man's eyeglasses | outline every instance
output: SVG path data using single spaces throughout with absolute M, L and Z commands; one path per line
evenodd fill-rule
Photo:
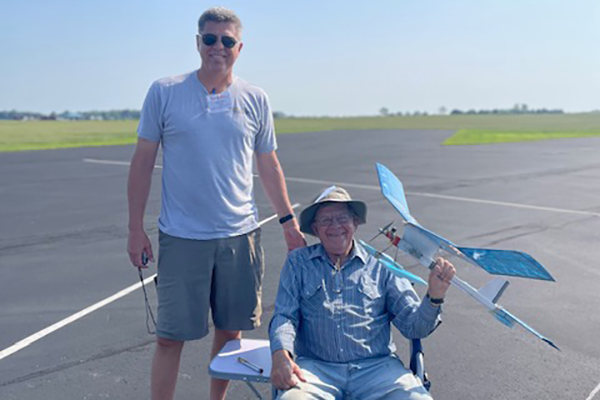
M 201 36 L 203 44 L 207 46 L 212 46 L 216 43 L 218 39 L 218 35 L 207 33 L 209 34 L 202 34 Z M 221 42 L 225 48 L 231 49 L 237 44 L 237 40 L 230 36 L 221 36 Z
M 334 220 L 338 222 L 338 224 L 343 225 L 345 225 L 349 223 L 353 220 L 352 216 L 348 214 L 339 214 L 341 215 L 337 215 L 330 217 L 325 217 L 314 221 L 320 226 L 323 227 L 328 227 L 334 224 Z

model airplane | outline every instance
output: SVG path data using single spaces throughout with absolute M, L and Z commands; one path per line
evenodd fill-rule
M 402 236 L 396 236 L 396 229 L 390 228 L 390 224 L 380 230 L 380 234 L 385 235 L 394 246 L 418 260 L 420 264 L 430 269 L 435 265 L 435 258 L 441 249 L 465 261 L 481 268 L 491 274 L 512 276 L 551 281 L 555 280 L 546 269 L 528 254 L 516 251 L 460 247 L 446 239 L 422 227 L 410 213 L 407 204 L 402 183 L 389 169 L 378 163 L 376 165 L 381 189 L 384 196 L 400 214 L 404 220 L 404 228 Z M 518 324 L 554 348 L 559 349 L 552 342 L 525 323 L 501 307 L 497 302 L 510 282 L 502 278 L 495 278 L 478 290 L 455 275 L 451 283 L 486 307 L 499 321 L 511 328 Z M 388 255 L 361 241 L 366 250 L 399 276 L 403 276 L 416 283 L 414 275 L 406 271 Z M 419 283 L 425 283 L 421 279 Z

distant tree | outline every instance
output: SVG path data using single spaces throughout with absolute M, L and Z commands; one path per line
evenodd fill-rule
M 287 117 L 285 116 L 287 115 L 283 112 L 279 111 L 274 111 L 273 114 L 273 118 L 275 119 L 279 119 Z
M 441 106 L 438 110 L 438 114 L 442 115 L 446 115 L 447 111 L 447 108 L 445 106 Z
M 508 109 L 497 109 L 487 110 L 483 109 L 477 110 L 471 109 L 467 111 L 464 111 L 456 109 L 452 110 L 451 115 L 469 114 L 486 115 L 494 114 L 495 115 L 503 115 L 526 114 L 564 114 L 564 110 L 560 109 L 555 109 L 553 110 L 544 108 L 538 109 L 533 109 L 528 107 L 527 104 L 523 104 L 517 103 L 512 108 Z
M 382 107 L 379 111 L 380 115 L 384 117 L 388 116 L 389 114 L 389 109 L 385 107 Z

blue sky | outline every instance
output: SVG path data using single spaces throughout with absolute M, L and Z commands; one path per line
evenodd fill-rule
M 0 14 L 0 109 L 47 112 L 140 108 L 147 89 L 153 80 L 193 70 L 200 66 L 194 38 L 198 16 L 209 6 L 223 5 L 236 11 L 244 23 L 243 49 L 235 69 L 237 75 L 266 89 L 274 109 L 293 115 L 375 115 L 382 106 L 394 112 L 418 111 L 437 112 L 440 107 L 467 109 L 509 108 L 518 103 L 526 103 L 531 108 L 561 108 L 570 112 L 600 110 L 600 0 L 448 0 L 344 1 L 340 0 L 268 1 L 225 1 L 217 3 L 199 1 L 103 0 L 76 1 L 72 0 L 34 1 L 3 1 Z

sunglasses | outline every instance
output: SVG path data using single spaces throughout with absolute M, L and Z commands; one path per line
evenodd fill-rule
M 207 33 L 209 34 L 202 34 L 201 36 L 203 44 L 207 46 L 214 46 L 218 39 L 218 36 L 213 34 Z M 221 36 L 221 42 L 225 48 L 231 49 L 237 44 L 237 40 L 230 36 Z

